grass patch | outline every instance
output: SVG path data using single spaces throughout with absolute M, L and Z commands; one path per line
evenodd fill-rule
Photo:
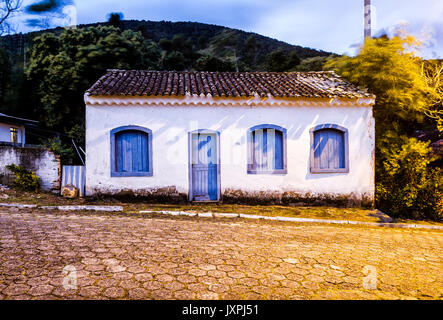
M 344 220 L 354 220 L 370 222 L 380 222 L 389 217 L 377 214 L 377 210 L 364 209 L 358 208 L 353 208 L 315 207 L 296 207 L 272 205 L 244 205 L 222 204 L 209 203 L 207 204 L 178 205 L 144 204 L 142 210 L 163 211 L 161 210 L 174 211 L 201 212 L 230 213 L 236 213 L 267 216 L 274 216 L 308 218 Z
M 36 193 L 10 189 L 0 192 L 0 202 L 30 204 L 45 206 L 80 205 L 99 205 L 122 206 L 125 213 L 137 213 L 140 211 L 182 211 L 198 213 L 204 212 L 225 213 L 236 213 L 256 215 L 322 219 L 343 220 L 349 220 L 369 222 L 387 222 L 389 216 L 381 214 L 378 210 L 358 208 L 341 208 L 321 206 L 307 207 L 272 205 L 245 205 L 214 203 L 172 204 L 154 204 L 139 202 L 124 202 L 110 197 L 101 199 L 89 198 L 85 198 L 67 199 L 58 194 L 47 192 Z M 399 223 L 437 225 L 443 226 L 443 223 L 428 221 L 402 220 L 395 220 L 392 222 Z

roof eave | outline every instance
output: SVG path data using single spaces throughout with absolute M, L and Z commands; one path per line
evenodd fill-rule
M 369 97 L 325 97 L 321 98 L 307 97 L 288 97 L 284 98 L 271 96 L 265 97 L 253 96 L 255 97 L 213 97 L 209 95 L 163 96 L 141 96 L 101 95 L 92 95 L 86 92 L 84 99 L 86 105 L 141 105 L 149 106 L 158 105 L 185 105 L 203 106 L 207 105 L 214 106 L 227 106 L 231 105 L 246 106 L 364 106 L 369 107 L 375 105 L 375 98 L 371 96 Z

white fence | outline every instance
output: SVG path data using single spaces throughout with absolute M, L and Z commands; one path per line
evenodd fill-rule
M 63 166 L 62 174 L 62 178 L 61 189 L 62 191 L 63 186 L 70 184 L 74 185 L 79 191 L 79 196 L 82 197 L 85 195 L 85 167 L 83 166 Z

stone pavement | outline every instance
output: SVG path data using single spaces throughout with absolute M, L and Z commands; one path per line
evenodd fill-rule
M 413 299 L 443 299 L 443 232 L 432 230 L 391 229 L 352 226 L 303 224 L 244 220 L 188 218 L 183 217 L 163 218 L 133 217 L 115 214 L 45 212 L 32 209 L 21 210 L 11 208 L 0 211 L 0 299 Z

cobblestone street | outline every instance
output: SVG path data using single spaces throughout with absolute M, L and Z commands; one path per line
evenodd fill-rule
M 38 211 L 19 211 L 11 209 L 0 212 L 0 299 L 411 299 L 443 299 L 443 232 L 422 230 L 249 221 L 237 219 L 157 218 L 96 214 L 72 214 Z

